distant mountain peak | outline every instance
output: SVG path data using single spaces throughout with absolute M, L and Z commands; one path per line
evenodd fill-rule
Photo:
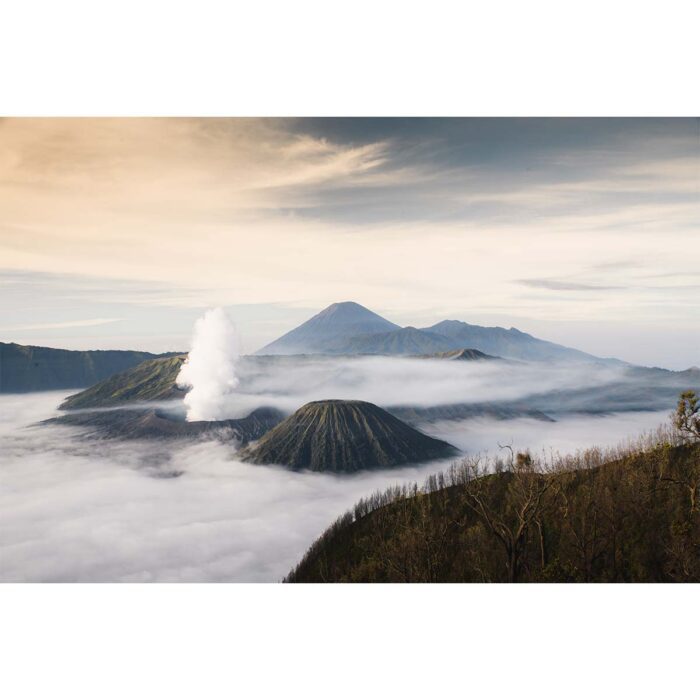
M 376 315 L 366 307 L 354 301 L 345 301 L 341 302 L 334 302 L 317 314 L 317 316 L 325 315 L 345 310 L 362 312 L 366 312 L 371 314 Z
M 296 354 L 326 352 L 333 351 L 333 347 L 341 343 L 346 339 L 355 336 L 388 332 L 396 330 L 400 327 L 359 304 L 351 301 L 333 303 L 302 324 L 261 349 L 255 354 Z
M 306 322 L 308 323 L 316 319 L 324 319 L 333 318 L 337 320 L 348 321 L 357 321 L 365 319 L 369 319 L 380 320 L 384 323 L 396 326 L 369 309 L 356 302 L 350 301 L 336 302 L 328 306 Z
M 488 327 L 471 324 L 454 319 L 444 320 L 426 328 L 400 327 L 356 302 L 345 301 L 332 304 L 296 328 L 259 350 L 256 354 L 282 355 L 305 354 L 396 355 L 425 355 L 464 349 L 470 349 L 505 359 L 554 362 L 619 362 L 611 359 L 598 358 L 587 353 L 537 338 L 514 327 L 508 328 L 497 326 Z

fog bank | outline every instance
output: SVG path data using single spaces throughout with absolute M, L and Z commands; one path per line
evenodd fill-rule
M 0 396 L 0 570 L 2 581 L 279 581 L 298 560 L 314 539 L 343 511 L 374 490 L 410 480 L 422 481 L 429 474 L 448 466 L 448 461 L 345 477 L 306 473 L 237 462 L 231 447 L 214 442 L 177 444 L 105 441 L 97 443 L 80 440 L 72 429 L 56 426 L 23 427 L 54 414 L 63 393 Z M 443 423 L 427 427 L 433 433 L 466 449 L 497 451 L 497 442 L 510 442 L 537 450 L 550 447 L 565 450 L 597 444 L 613 444 L 657 424 L 666 417 L 666 412 L 599 417 L 573 416 L 552 424 L 528 420 Z
M 346 357 L 307 357 L 270 358 L 242 357 L 235 368 L 240 381 L 237 389 L 226 396 L 222 413 L 227 418 L 236 418 L 263 404 L 292 412 L 309 401 L 331 399 L 360 399 L 384 406 L 410 405 L 423 406 L 458 403 L 515 402 L 539 392 L 576 390 L 585 387 L 601 387 L 624 379 L 624 369 L 620 367 L 584 365 L 479 361 L 455 361 L 432 359 L 372 356 Z

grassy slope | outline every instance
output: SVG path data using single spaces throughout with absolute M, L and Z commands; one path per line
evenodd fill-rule
M 634 453 L 599 466 L 563 471 L 536 478 L 553 480 L 546 495 L 539 524 L 526 531 L 518 582 L 639 582 L 700 581 L 700 510 L 691 508 L 690 487 L 694 484 L 696 495 L 700 481 L 700 446 L 664 446 L 649 451 Z M 374 496 L 374 503 L 362 503 L 337 521 L 313 546 L 287 580 L 291 582 L 493 582 L 508 581 L 505 550 L 487 524 L 469 507 L 466 483 L 435 488 L 432 492 L 415 491 Z M 506 521 L 513 520 L 518 498 L 512 473 L 505 472 L 484 477 L 481 485 L 494 511 Z
M 61 405 L 61 409 L 79 409 L 115 406 L 130 402 L 161 400 L 177 397 L 183 394 L 174 383 L 186 355 L 177 355 L 143 362 L 135 367 L 114 375 L 77 394 L 70 397 Z

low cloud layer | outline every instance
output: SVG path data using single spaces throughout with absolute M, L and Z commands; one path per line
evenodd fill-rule
M 98 444 L 80 440 L 70 428 L 26 425 L 54 414 L 62 393 L 0 396 L 0 471 L 3 487 L 0 491 L 0 579 L 6 581 L 279 581 L 326 526 L 361 497 L 392 484 L 422 479 L 447 465 L 447 461 L 347 477 L 297 472 L 237 462 L 232 447 L 216 443 L 173 444 L 105 442 Z M 498 441 L 539 450 L 549 448 L 568 450 L 593 444 L 614 444 L 645 429 L 652 428 L 666 417 L 666 412 L 592 418 L 575 417 L 552 424 L 529 421 L 446 423 L 431 427 L 433 432 L 470 451 L 496 450 Z M 178 478 L 164 478 L 179 472 Z
M 586 387 L 603 386 L 624 378 L 624 369 L 609 366 L 532 364 L 513 362 L 470 362 L 409 358 L 369 356 L 333 358 L 326 357 L 278 358 L 269 361 L 259 358 L 242 358 L 237 366 L 240 383 L 237 389 L 226 397 L 226 407 L 221 413 L 228 418 L 241 417 L 254 408 L 264 404 L 292 412 L 309 401 L 329 399 L 360 399 L 384 406 L 410 405 L 429 406 L 453 403 L 510 402 L 519 401 L 532 394 L 550 391 L 563 391 Z

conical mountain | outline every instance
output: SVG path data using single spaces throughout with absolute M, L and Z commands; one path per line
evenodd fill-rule
M 440 352 L 423 356 L 430 359 L 439 359 L 463 361 L 501 360 L 501 358 L 493 355 L 489 355 L 473 348 L 462 348 L 444 352 Z
M 267 433 L 254 445 L 238 454 L 242 460 L 260 464 L 280 464 L 296 469 L 333 472 L 353 472 L 369 468 L 380 468 L 447 457 L 458 452 L 452 445 L 423 434 L 374 404 L 361 401 L 328 400 L 308 403 Z
M 256 354 L 269 355 L 315 353 L 332 352 L 349 338 L 360 335 L 382 333 L 400 329 L 398 326 L 357 303 L 349 301 L 332 304 L 304 323 L 259 350 Z

